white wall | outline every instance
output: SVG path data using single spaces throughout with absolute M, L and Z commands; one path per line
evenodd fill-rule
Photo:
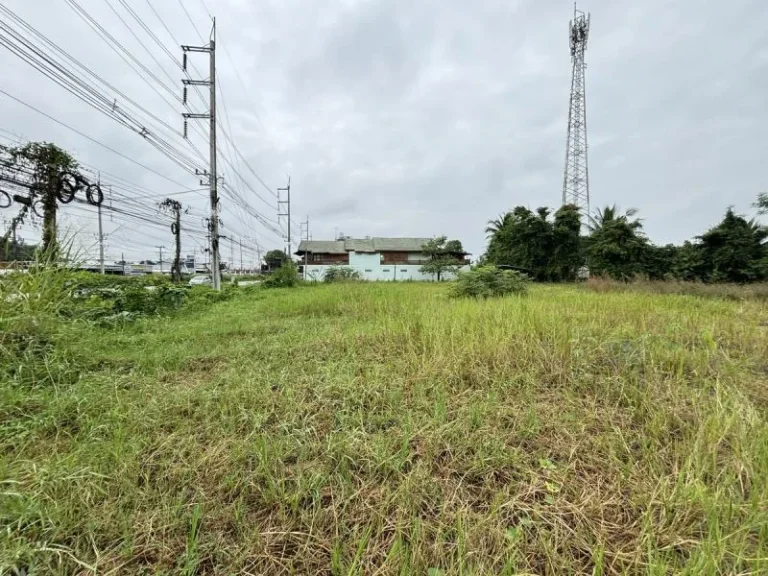
M 352 258 L 352 253 L 350 253 L 350 267 L 359 273 L 361 279 L 371 281 L 403 281 L 407 280 L 422 281 L 433 281 L 437 278 L 432 275 L 422 274 L 419 270 L 422 265 L 400 264 L 392 264 L 388 265 L 374 264 L 370 263 L 370 259 L 363 259 L 369 263 L 362 266 L 352 263 L 357 261 Z M 333 266 L 323 265 L 317 265 L 309 264 L 306 269 L 306 276 L 307 280 L 313 280 L 322 281 L 326 270 Z M 447 280 L 453 278 L 453 274 L 445 274 L 443 278 Z M 367 254 L 363 256 L 374 256 L 378 259 L 380 255 L 376 254 L 373 255 Z M 469 266 L 464 266 L 461 270 L 469 270 Z
M 381 254 L 377 252 L 375 253 L 359 253 L 352 251 L 349 254 L 349 266 L 353 268 L 373 269 L 375 267 L 379 266 L 381 262 Z

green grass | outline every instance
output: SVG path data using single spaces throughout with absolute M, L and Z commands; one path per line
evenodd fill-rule
M 768 574 L 768 311 L 762 303 L 634 292 L 597 293 L 575 287 L 532 286 L 528 296 L 481 301 L 448 299 L 445 286 L 409 283 L 321 285 L 290 290 L 259 290 L 169 319 L 147 319 L 112 331 L 74 322 L 62 327 L 48 362 L 48 381 L 31 384 L 5 375 L 0 392 L 0 570 L 27 566 L 36 574 L 555 574 Z

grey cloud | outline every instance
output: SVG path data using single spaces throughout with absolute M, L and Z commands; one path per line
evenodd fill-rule
M 219 75 L 231 129 L 241 152 L 273 190 L 292 174 L 294 214 L 309 214 L 314 238 L 330 238 L 336 229 L 352 235 L 446 235 L 461 239 L 473 254 L 483 253 L 485 221 L 518 204 L 556 207 L 560 201 L 570 67 L 566 31 L 572 3 L 487 0 L 478 2 L 336 1 L 274 0 L 260 3 L 205 0 L 216 12 L 219 34 Z M 758 0 L 737 0 L 727 7 L 688 0 L 672 4 L 658 0 L 631 4 L 594 0 L 584 7 L 593 13 L 587 77 L 592 203 L 638 207 L 650 236 L 657 242 L 683 241 L 717 221 L 728 203 L 747 213 L 757 193 L 768 189 L 763 167 L 768 119 L 763 100 L 768 86 L 768 39 L 764 33 L 768 5 Z M 180 109 L 172 109 L 113 54 L 59 2 L 12 0 L 8 5 L 166 121 L 180 127 Z M 191 185 L 196 184 L 131 133 L 82 105 L 6 52 L 0 52 L 0 66 L 12 72 L 9 90 L 148 165 Z M 4 125 L 30 138 L 60 139 L 86 160 L 152 189 L 167 190 L 170 184 L 2 99 L 0 109 Z M 154 3 L 178 40 L 195 44 L 197 36 L 176 2 Z M 280 239 L 228 207 L 227 224 L 270 248 L 280 246 Z M 101 2 L 83 3 L 144 59 L 146 55 Z M 209 27 L 200 1 L 184 3 L 202 31 Z M 254 207 L 275 219 L 276 206 L 265 205 L 243 186 L 243 193 Z M 170 46 L 171 40 L 149 11 L 137 5 L 136 9 Z M 240 170 L 259 193 L 274 201 L 241 164 Z M 205 211 L 205 199 L 189 199 L 197 212 Z

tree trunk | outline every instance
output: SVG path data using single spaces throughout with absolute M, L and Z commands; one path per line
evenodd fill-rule
M 55 166 L 50 165 L 48 171 L 48 176 L 43 195 L 43 225 L 42 248 L 47 257 L 52 260 L 56 260 L 58 255 L 57 238 L 57 175 Z
M 180 253 L 181 255 L 181 241 L 180 236 L 181 232 L 180 223 L 180 210 L 177 208 L 175 216 L 176 227 L 175 244 L 175 255 L 172 274 L 174 282 L 181 282 Z

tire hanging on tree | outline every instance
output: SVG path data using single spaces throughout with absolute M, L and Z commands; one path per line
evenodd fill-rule
M 11 195 L 6 192 L 0 189 L 0 208 L 7 208 L 11 206 L 13 202 Z
M 56 195 L 58 200 L 63 204 L 67 204 L 73 201 L 77 192 L 87 186 L 87 182 L 78 175 L 70 172 L 64 172 L 59 176 L 57 186 Z
M 86 199 L 90 204 L 98 207 L 103 203 L 104 197 L 103 192 L 98 184 L 89 184 L 86 189 Z

